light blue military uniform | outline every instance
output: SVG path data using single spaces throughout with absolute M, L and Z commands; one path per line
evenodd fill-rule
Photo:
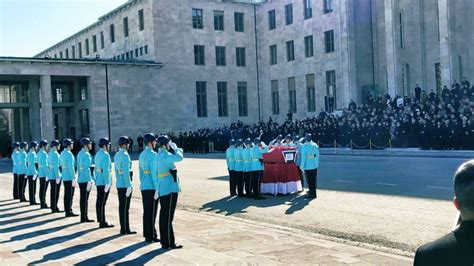
M 71 181 L 76 178 L 75 177 L 75 160 L 74 156 L 71 151 L 65 149 L 61 152 L 60 157 L 60 161 L 62 173 L 62 177 L 63 181 Z
M 234 152 L 236 148 L 234 146 L 230 146 L 226 151 L 226 159 L 228 170 L 232 170 L 231 171 L 235 169 L 235 156 L 234 158 L 235 153 Z
M 142 190 L 156 190 L 158 187 L 158 169 L 157 153 L 151 149 L 148 145 L 139 157 L 139 166 L 140 188 Z
M 40 149 L 40 150 L 37 154 L 38 170 L 38 174 L 39 178 L 43 178 L 47 177 L 49 168 L 48 163 L 48 155 L 46 151 L 42 149 Z
M 301 159 L 302 153 L 301 155 L 303 145 L 302 144 L 298 144 L 296 148 L 297 153 L 295 161 L 295 164 L 299 167 L 301 164 Z
M 20 150 L 17 156 L 17 174 L 22 175 L 24 174 L 25 176 L 27 173 L 27 154 L 24 150 Z
M 92 164 L 93 160 L 92 157 L 87 149 L 83 148 L 78 154 L 77 159 L 78 183 L 85 183 L 89 182 L 93 180 L 95 181 L 95 179 L 94 175 L 92 175 L 90 168 Z
M 244 167 L 244 164 L 242 156 L 243 150 L 241 147 L 237 147 L 236 149 L 235 147 L 234 154 L 235 162 L 234 171 L 242 172 Z
M 263 154 L 268 153 L 268 146 L 260 147 L 256 145 L 251 149 L 251 158 L 250 171 L 260 171 L 264 170 L 264 167 L 260 159 L 263 159 Z
M 48 181 L 57 179 L 59 178 L 60 179 L 61 178 L 61 174 L 59 170 L 60 161 L 59 158 L 60 156 L 58 152 L 54 150 L 51 150 L 48 155 L 48 159 L 47 162 L 49 167 L 47 179 Z
M 175 149 L 175 154 L 171 153 L 161 147 L 158 152 L 158 157 L 157 155 L 158 163 L 158 184 L 157 189 L 160 197 L 168 195 L 172 193 L 177 193 L 181 191 L 179 179 L 178 177 L 175 183 L 173 177 L 169 171 L 176 169 L 175 163 L 183 160 L 183 150 L 179 148 Z
M 99 186 L 112 185 L 111 170 L 111 161 L 110 154 L 106 151 L 102 149 L 101 148 L 97 154 L 96 154 L 94 159 L 95 165 L 95 178 L 96 186 Z
M 251 148 L 247 148 L 247 147 L 242 150 L 243 169 L 243 172 L 248 172 L 252 171 L 251 167 L 252 153 Z
M 114 163 L 116 182 L 116 187 L 119 188 L 126 188 L 133 187 L 130 177 L 131 160 L 129 155 L 126 149 L 120 148 L 118 153 L 114 156 Z
M 36 168 L 37 158 L 36 152 L 32 149 L 31 148 L 27 155 L 27 175 L 30 176 L 34 176 L 38 175 L 38 172 Z
M 19 154 L 18 150 L 14 150 L 11 156 L 13 166 L 12 171 L 13 174 L 17 174 L 18 172 L 18 168 L 17 170 L 18 166 L 17 167 L 18 163 L 18 154 Z
M 303 170 L 313 170 L 319 168 L 319 148 L 317 144 L 311 141 L 312 142 L 306 142 L 301 149 L 301 157 L 300 168 Z

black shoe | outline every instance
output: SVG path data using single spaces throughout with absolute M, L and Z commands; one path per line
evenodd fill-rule
M 53 211 L 52 209 L 52 213 L 60 213 L 62 212 L 58 209 L 54 209 Z
M 91 223 L 96 221 L 89 219 L 85 219 L 87 220 L 81 220 L 81 223 Z
M 135 231 L 131 231 L 130 230 L 126 231 L 127 236 L 128 235 L 133 235 L 138 233 Z M 157 238 L 158 241 L 157 242 L 160 240 L 158 239 Z
M 162 245 L 162 248 L 165 249 L 171 249 L 169 250 L 174 249 L 179 249 L 183 248 L 183 246 L 178 244 L 173 244 L 175 245 L 167 246 Z
M 158 242 L 160 242 L 160 239 L 156 238 L 146 238 L 145 241 L 149 243 Z
M 115 226 L 107 223 L 103 223 L 105 224 L 100 224 L 99 228 L 112 228 Z
M 66 214 L 66 217 L 78 217 L 79 215 L 74 213 L 73 213 Z
M 46 209 L 50 208 L 46 205 L 44 205 L 40 207 L 42 208 L 40 209 Z
M 316 198 L 316 196 L 308 195 L 306 196 L 305 197 L 305 198 L 314 199 Z
M 34 202 L 31 203 L 30 201 L 30 205 L 40 205 L 38 203 Z
M 258 196 L 254 197 L 254 199 L 258 200 L 262 200 L 267 198 L 262 196 L 261 196 Z

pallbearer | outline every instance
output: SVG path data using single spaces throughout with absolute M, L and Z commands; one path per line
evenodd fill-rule
M 239 197 L 243 197 L 245 196 L 243 191 L 244 185 L 244 181 L 243 170 L 244 164 L 242 156 L 243 149 L 242 145 L 243 145 L 242 139 L 238 139 L 236 143 L 236 147 L 234 151 L 235 164 L 234 171 L 235 178 L 236 182 L 238 195 Z
M 264 168 L 263 161 L 263 154 L 268 152 L 268 146 L 258 138 L 253 139 L 254 146 L 251 151 L 251 178 L 252 190 L 254 198 L 259 200 L 261 199 L 265 199 L 261 194 L 261 180 L 263 173 Z
M 93 176 L 94 169 L 92 157 L 90 151 L 92 147 L 91 140 L 88 138 L 82 138 L 80 141 L 82 148 L 77 157 L 78 182 L 80 190 L 80 201 L 81 223 L 95 222 L 88 218 L 88 202 L 90 193 L 92 186 L 93 181 L 95 181 L 94 174 Z
M 20 202 L 27 202 L 27 201 L 24 194 L 25 194 L 25 190 L 27 182 L 27 175 L 26 177 L 27 169 L 27 155 L 26 151 L 28 148 L 28 144 L 25 142 L 21 142 L 19 152 L 17 156 L 17 171 L 19 180 L 18 184 L 19 188 L 19 196 Z
M 226 160 L 229 174 L 229 178 L 230 196 L 234 196 L 238 194 L 236 192 L 237 186 L 235 178 L 235 170 L 234 172 L 235 164 L 235 159 L 234 155 L 235 147 L 235 141 L 236 140 L 232 139 L 229 142 L 229 147 L 226 151 Z
M 253 197 L 251 179 L 251 171 L 252 173 L 251 164 L 252 156 L 251 152 L 252 146 L 252 142 L 250 138 L 246 138 L 248 139 L 245 139 L 245 146 L 243 150 L 242 149 L 243 170 L 243 177 L 244 183 L 245 195 L 249 198 Z
M 75 187 L 77 182 L 76 178 L 75 169 L 75 160 L 74 156 L 72 152 L 73 147 L 73 143 L 71 139 L 64 139 L 63 144 L 64 150 L 61 152 L 60 157 L 61 170 L 62 178 L 64 186 L 64 195 L 63 202 L 64 200 L 65 217 L 77 217 L 78 215 L 73 213 L 72 206 Z
M 30 149 L 27 155 L 27 175 L 28 183 L 29 195 L 29 199 L 30 205 L 37 205 L 36 200 L 36 180 L 38 176 L 38 174 L 37 167 L 38 167 L 36 151 L 38 144 L 35 140 L 30 143 Z
M 129 215 L 129 211 L 131 198 L 132 194 L 133 186 L 130 174 L 131 165 L 131 161 L 130 157 L 128 153 L 129 145 L 130 141 L 128 137 L 123 136 L 118 139 L 118 144 L 120 148 L 118 153 L 115 155 L 114 160 L 115 167 L 116 185 L 118 193 L 119 203 L 119 215 L 121 228 L 120 232 L 122 235 L 129 234 L 136 234 L 136 232 L 130 230 Z
M 18 142 L 14 142 L 12 148 L 13 146 L 13 151 L 11 156 L 12 162 L 12 166 L 13 166 L 12 170 L 13 176 L 13 198 L 15 199 L 19 199 L 19 180 L 17 170 L 19 147 L 20 143 Z
M 45 209 L 49 207 L 47 206 L 46 202 L 46 193 L 48 185 L 46 178 L 48 175 L 49 166 L 48 165 L 48 156 L 47 152 L 48 146 L 48 141 L 46 140 L 42 140 L 39 144 L 39 152 L 37 153 L 38 169 L 38 175 L 40 182 L 39 196 L 41 209 Z
M 106 220 L 105 213 L 105 207 L 109 194 L 112 183 L 111 174 L 111 159 L 109 153 L 109 147 L 110 141 L 106 138 L 101 138 L 99 141 L 99 145 L 100 149 L 95 156 L 95 172 L 97 192 L 96 211 L 98 223 L 100 228 L 109 228 L 114 227 L 114 225 L 108 224 Z
M 308 183 L 309 190 L 307 198 L 311 198 L 313 199 L 317 197 L 316 193 L 317 183 L 317 170 L 319 166 L 319 148 L 317 144 L 312 141 L 312 135 L 308 133 L 305 137 L 305 142 L 301 150 L 301 159 L 300 168 L 305 175 Z
M 47 179 L 50 184 L 50 202 L 52 213 L 59 213 L 60 211 L 57 205 L 60 193 L 61 175 L 59 167 L 60 167 L 60 162 L 59 158 L 60 156 L 58 152 L 60 145 L 59 140 L 53 140 L 50 144 L 50 151 L 48 155 L 48 165 L 49 167 Z
M 157 191 L 159 195 L 161 207 L 160 212 L 160 219 L 159 224 L 162 248 L 169 249 L 178 249 L 184 247 L 175 243 L 173 224 L 172 224 L 177 203 L 178 195 L 180 191 L 180 184 L 175 163 L 183 160 L 183 150 L 177 147 L 175 143 L 171 142 L 167 136 L 161 136 L 157 139 L 160 146 L 158 153 L 158 186 Z

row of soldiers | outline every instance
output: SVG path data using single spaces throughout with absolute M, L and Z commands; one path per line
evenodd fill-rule
M 88 217 L 88 202 L 90 193 L 94 182 L 97 188 L 96 215 L 99 228 L 110 228 L 115 226 L 107 222 L 105 209 L 112 184 L 112 163 L 110 153 L 110 141 L 106 138 L 100 138 L 99 143 L 100 149 L 93 159 L 90 153 L 93 144 L 89 138 L 82 138 L 80 142 L 82 148 L 76 159 L 72 152 L 74 145 L 70 139 L 64 139 L 62 143 L 63 149 L 59 154 L 60 142 L 56 140 L 50 142 L 43 140 L 38 143 L 33 141 L 29 144 L 25 142 L 15 142 L 13 146 L 14 150 L 12 154 L 14 179 L 13 186 L 13 198 L 26 203 L 25 190 L 28 182 L 30 205 L 39 205 L 36 201 L 36 179 L 40 179 L 39 197 L 41 209 L 51 208 L 52 213 L 59 213 L 58 202 L 62 182 L 64 189 L 64 211 L 66 217 L 77 217 L 72 208 L 75 188 L 79 186 L 80 194 L 80 219 L 81 223 L 95 222 Z M 183 160 L 183 151 L 165 135 L 157 137 L 154 133 L 144 134 L 145 150 L 140 154 L 139 163 L 140 190 L 142 194 L 143 208 L 143 232 L 146 242 L 161 242 L 163 248 L 171 249 L 183 247 L 175 243 L 174 234 L 172 224 L 180 187 L 176 168 L 174 163 Z M 130 203 L 133 191 L 133 179 L 132 162 L 128 152 L 130 141 L 129 137 L 123 136 L 118 139 L 119 150 L 114 157 L 114 166 L 117 192 L 119 201 L 120 233 L 124 235 L 137 234 L 130 229 L 129 216 Z M 159 224 L 161 240 L 157 237 L 155 223 L 160 200 L 160 220 Z M 46 202 L 46 195 L 49 184 L 50 188 L 50 208 Z

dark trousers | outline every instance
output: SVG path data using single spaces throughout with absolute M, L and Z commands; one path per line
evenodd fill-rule
M 156 219 L 159 200 L 160 199 L 154 200 L 155 190 L 141 190 L 142 197 L 143 209 L 143 236 L 147 239 L 152 239 L 157 238 L 157 232 L 155 226 Z
M 233 170 L 229 170 L 229 181 L 230 195 L 232 196 L 236 195 L 237 185 L 235 178 L 235 171 Z
M 305 173 L 309 189 L 309 194 L 311 197 L 316 198 L 317 179 L 317 169 L 312 169 L 314 170 L 305 170 Z
M 30 205 L 32 205 L 36 204 L 36 180 L 33 180 L 33 176 L 29 175 L 28 178 L 28 183 L 29 199 Z
M 298 168 L 298 170 L 301 182 L 302 187 L 304 187 L 304 174 L 301 170 L 301 169 Z
M 58 205 L 57 207 L 60 193 L 60 184 L 57 184 L 55 179 L 49 181 L 50 183 L 50 205 L 52 212 L 59 212 Z
M 19 184 L 18 178 L 19 178 L 17 174 L 15 172 L 13 175 L 13 199 L 19 199 L 19 187 L 18 182 Z
M 75 188 L 72 186 L 72 182 L 74 181 L 63 181 L 64 187 L 64 206 L 65 214 L 68 215 L 73 213 L 72 209 L 72 205 Z
M 109 194 L 110 190 L 107 192 L 105 192 L 105 186 L 97 186 L 97 191 L 96 210 L 97 221 L 100 225 L 104 225 L 107 224 L 106 218 L 105 215 L 105 208 L 106 204 Z
M 173 226 L 172 224 L 176 207 L 178 197 L 178 193 L 172 193 L 165 196 L 160 197 L 161 205 L 159 226 L 160 230 L 161 242 L 163 247 L 169 247 L 175 245 L 175 240 Z
M 118 188 L 119 210 L 119 214 L 121 229 L 121 233 L 125 233 L 130 231 L 129 214 L 131 195 L 127 198 L 126 195 L 127 188 Z
M 252 187 L 251 182 L 251 172 L 243 172 L 243 177 L 245 192 L 246 195 L 250 197 L 251 195 L 252 197 L 252 190 L 251 192 Z
M 42 208 L 46 208 L 47 204 L 46 203 L 46 193 L 48 185 L 48 182 L 47 182 L 45 177 L 39 177 L 40 183 L 40 187 L 39 196 L 40 204 Z
M 239 196 L 243 196 L 244 194 L 244 179 L 243 172 L 241 171 L 234 171 L 235 178 L 238 194 Z
M 253 196 L 257 198 L 260 197 L 261 197 L 261 178 L 263 174 L 263 171 L 252 171 L 251 174 L 252 188 Z
M 26 175 L 24 174 L 19 174 L 18 177 L 19 194 L 19 198 L 21 202 L 25 202 L 27 201 L 25 197 L 25 190 L 27 182 L 27 180 L 25 178 Z
M 87 187 L 88 183 L 87 182 L 85 183 L 79 183 L 80 193 L 80 206 L 81 218 L 81 222 L 84 222 L 89 219 L 88 214 L 88 201 L 90 193 L 90 191 L 87 191 Z

